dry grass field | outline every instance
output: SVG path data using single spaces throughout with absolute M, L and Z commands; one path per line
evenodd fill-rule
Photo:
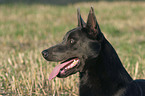
M 48 81 L 49 74 L 57 63 L 53 62 L 46 62 L 41 55 L 41 51 L 61 41 L 65 33 L 71 29 L 77 26 L 76 9 L 80 8 L 83 17 L 86 21 L 90 7 L 93 6 L 95 10 L 96 15 L 102 31 L 114 47 L 116 50 L 124 66 L 132 77 L 135 79 L 144 78 L 145 80 L 145 2 L 90 2 L 88 3 L 83 3 L 69 4 L 65 6 L 54 5 L 44 4 L 31 4 L 29 5 L 21 3 L 17 4 L 1 4 L 0 7 L 0 95 L 11 95 L 16 96 L 31 95 L 35 95 L 42 96 L 40 95 L 55 96 L 78 96 L 78 91 L 79 81 L 78 74 L 73 75 L 64 79 L 55 78 L 51 81 Z

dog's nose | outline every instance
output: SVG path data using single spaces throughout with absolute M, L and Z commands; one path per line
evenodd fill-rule
M 43 57 L 48 57 L 48 52 L 45 50 L 43 51 L 42 52 Z

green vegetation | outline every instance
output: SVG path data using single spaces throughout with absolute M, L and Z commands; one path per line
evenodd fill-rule
M 76 9 L 79 8 L 81 9 L 82 16 L 86 21 L 90 7 L 93 6 L 95 10 L 96 15 L 102 31 L 114 47 L 119 55 L 122 62 L 126 68 L 133 78 L 145 78 L 145 50 L 144 52 L 145 44 L 145 2 L 93 2 L 91 3 L 83 3 L 69 4 L 65 6 L 52 5 L 46 4 L 33 4 L 29 5 L 21 3 L 19 4 L 1 4 L 0 7 L 0 95 L 37 95 L 60 96 L 78 96 L 78 91 L 79 81 L 78 74 L 73 75 L 64 79 L 55 78 L 54 80 L 48 81 L 49 74 L 57 63 L 45 61 L 41 55 L 41 51 L 61 41 L 65 33 L 71 29 L 77 26 Z

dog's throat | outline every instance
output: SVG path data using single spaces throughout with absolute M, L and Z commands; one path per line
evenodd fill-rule
M 55 77 L 60 73 L 61 74 L 65 74 L 66 71 L 74 67 L 78 64 L 79 60 L 78 58 L 73 58 L 75 59 L 72 59 L 68 61 L 62 63 L 56 66 L 51 73 L 49 77 L 49 80 L 51 80 Z

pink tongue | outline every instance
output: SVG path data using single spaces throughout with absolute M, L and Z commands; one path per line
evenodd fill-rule
M 49 77 L 49 80 L 51 80 L 58 75 L 58 74 L 60 70 L 61 69 L 68 64 L 73 62 L 73 60 L 72 60 L 65 62 L 56 66 L 51 73 Z

